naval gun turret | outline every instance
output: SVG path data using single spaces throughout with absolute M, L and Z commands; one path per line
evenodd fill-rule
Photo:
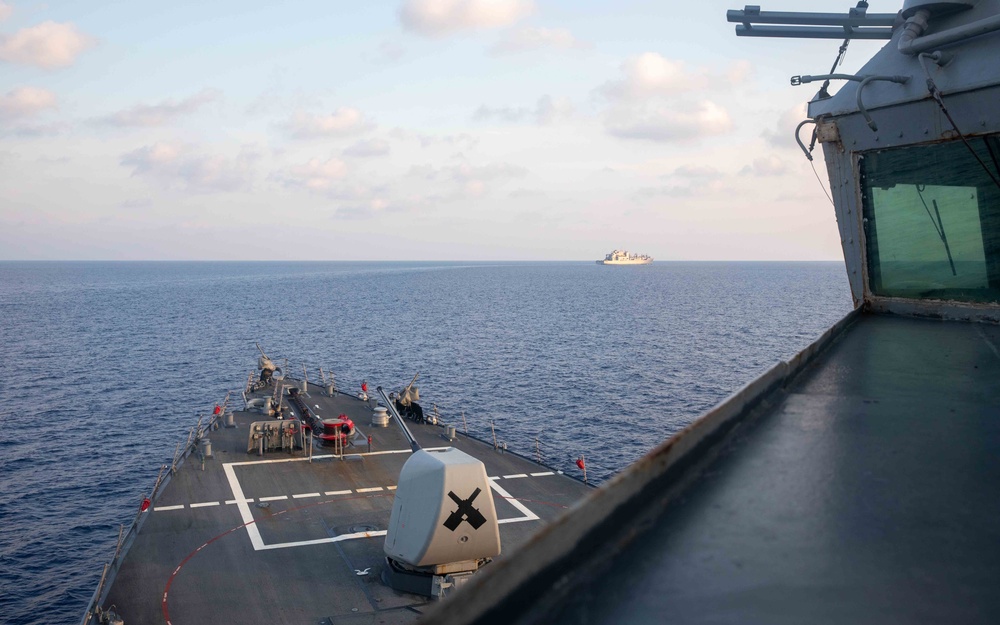
M 448 591 L 465 583 L 479 569 L 500 553 L 501 545 L 496 511 L 485 467 L 481 461 L 455 448 L 435 451 L 417 450 L 405 463 L 400 474 L 384 546 L 387 565 L 384 570 L 383 581 L 397 590 L 435 597 L 443 597 Z
M 395 398 L 395 407 L 400 416 L 421 423 L 425 422 L 424 412 L 421 406 L 416 402 L 420 399 L 419 390 L 414 384 L 419 376 L 419 372 L 417 372 L 411 381 Z
M 268 357 L 258 343 L 254 342 L 261 355 L 258 360 L 258 368 L 260 372 L 257 382 L 254 383 L 252 390 L 257 390 L 266 388 L 273 383 L 275 373 L 281 374 L 281 369 L 274 364 L 272 360 Z

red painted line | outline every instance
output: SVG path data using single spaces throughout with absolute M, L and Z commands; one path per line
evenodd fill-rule
M 174 580 L 184 566 L 189 561 L 203 549 L 218 540 L 236 531 L 243 529 L 247 526 L 259 522 L 255 518 L 254 520 L 234 527 L 210 539 L 198 547 L 184 558 L 169 577 L 164 590 L 161 608 L 167 625 L 172 625 L 169 615 L 168 604 L 168 594 Z M 268 518 L 272 519 L 289 512 L 292 512 L 329 503 L 341 502 L 347 499 L 385 497 L 391 494 L 382 492 L 348 497 L 342 497 L 308 504 L 277 512 Z M 550 502 L 536 500 L 502 496 L 495 493 L 500 498 L 540 504 L 560 508 L 567 508 L 567 506 Z
M 220 539 L 236 531 L 243 529 L 247 526 L 259 522 L 255 518 L 254 520 L 234 527 L 208 540 L 186 556 L 178 565 L 168 579 L 164 589 L 161 607 L 163 615 L 167 625 L 172 625 L 169 615 L 168 602 L 168 594 L 173 582 L 183 567 L 196 555 L 206 547 Z M 286 513 L 296 511 L 329 503 L 341 502 L 347 499 L 383 497 L 389 496 L 389 493 L 374 493 L 352 497 L 341 497 L 324 501 L 316 502 L 276 512 L 269 519 L 277 517 Z

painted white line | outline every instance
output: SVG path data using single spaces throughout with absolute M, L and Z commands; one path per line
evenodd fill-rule
M 501 479 L 501 477 L 499 476 L 488 476 L 488 479 L 492 481 L 493 481 Z
M 227 466 L 243 466 L 297 462 L 309 461 L 309 457 L 299 457 L 295 458 L 288 458 L 228 463 Z M 409 449 L 398 449 L 359 454 L 346 454 L 342 457 L 359 457 L 380 455 L 403 454 L 410 454 L 413 452 Z M 311 456 L 313 461 L 340 458 L 340 456 L 329 454 Z M 429 451 L 447 449 L 445 448 L 427 449 Z
M 502 524 L 515 523 L 529 521 L 537 520 L 537 517 L 534 519 L 526 517 L 517 517 L 515 518 L 501 519 L 497 521 L 498 524 Z
M 506 479 L 526 478 L 528 475 L 523 473 L 522 474 L 504 475 L 503 478 Z
M 394 485 L 392 486 L 387 486 L 386 489 L 390 491 L 398 489 L 396 488 L 398 487 Z
M 319 497 L 321 493 L 317 492 L 310 493 L 296 494 L 292 495 L 293 500 L 294 499 L 308 498 L 315 497 Z
M 261 535 L 257 527 L 241 487 L 235 475 L 235 471 L 232 463 L 224 463 L 223 468 L 225 473 L 242 519 L 253 547 L 255 551 L 261 550 L 264 545 Z
M 345 495 L 350 494 L 354 491 L 350 490 L 342 490 L 338 491 L 327 491 L 323 494 L 328 496 Z
M 231 500 L 227 500 L 224 502 L 228 505 L 231 505 L 239 503 L 253 503 L 255 499 L 249 499 L 237 500 L 233 499 Z
M 184 509 L 185 507 L 182 503 L 181 505 L 163 506 L 159 506 L 153 507 L 153 511 L 166 511 Z
M 280 496 L 261 497 L 258 499 L 262 502 L 266 502 L 283 500 L 287 500 L 289 498 L 285 495 Z
M 372 538 L 386 535 L 386 530 L 380 530 L 382 531 L 362 532 L 340 535 L 335 537 L 303 541 L 265 545 L 260 549 L 266 550 L 287 548 L 341 542 L 347 540 L 365 538 Z
M 221 502 L 215 501 L 214 502 L 210 502 L 194 503 L 190 504 L 190 508 L 196 508 L 216 506 L 220 505 Z
M 357 493 L 362 493 L 382 491 L 384 487 L 372 487 L 370 488 L 362 488 L 356 489 Z
M 536 515 L 521 502 L 512 497 L 509 493 L 495 482 L 491 482 L 490 486 L 495 492 L 501 496 L 513 506 L 522 512 L 525 516 L 520 520 L 536 520 L 540 518 Z M 508 523 L 512 522 L 516 522 L 516 519 L 503 521 Z
M 551 471 L 547 471 L 549 472 L 543 472 L 533 473 L 529 474 L 533 477 L 536 477 L 554 475 L 555 473 Z

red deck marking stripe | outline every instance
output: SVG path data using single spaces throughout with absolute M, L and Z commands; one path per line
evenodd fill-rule
M 168 601 L 168 594 L 174 580 L 184 566 L 205 547 L 230 534 L 258 522 L 255 518 L 254 520 L 234 527 L 208 540 L 186 556 L 179 564 L 168 579 L 164 591 L 161 607 L 163 615 L 167 625 L 173 625 L 169 616 Z M 280 511 L 268 518 L 273 519 L 288 512 L 292 512 L 329 503 L 339 503 L 346 499 L 379 497 L 388 496 L 387 492 L 382 494 L 366 494 L 362 496 L 344 497 L 316 502 Z

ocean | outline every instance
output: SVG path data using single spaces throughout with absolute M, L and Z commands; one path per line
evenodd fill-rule
M 361 382 L 399 389 L 419 372 L 417 383 L 425 410 L 436 405 L 444 420 L 485 439 L 495 433 L 509 448 L 576 475 L 575 459 L 585 455 L 589 481 L 601 483 L 778 361 L 801 350 L 852 308 L 842 262 L 659 262 L 644 266 L 609 267 L 583 262 L 0 262 L 0 354 L 4 375 L 0 401 L 0 620 L 11 625 L 78 623 L 115 547 L 119 524 L 129 524 L 179 440 L 232 389 L 237 399 L 258 356 L 255 341 L 291 376 L 319 380 L 319 367 L 334 374 L 338 388 L 360 390 Z

